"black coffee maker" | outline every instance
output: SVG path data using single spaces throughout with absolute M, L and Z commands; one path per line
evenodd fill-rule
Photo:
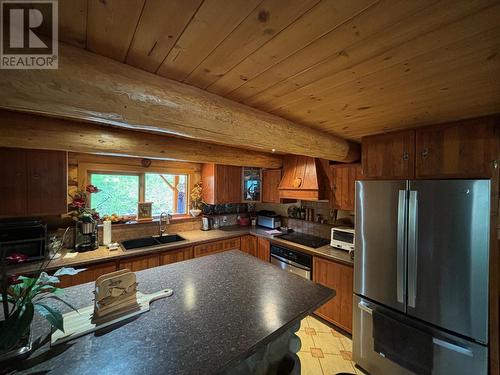
M 98 240 L 98 232 L 97 223 L 90 214 L 83 214 L 80 219 L 76 224 L 75 247 L 76 252 L 82 252 L 95 250 L 99 247 Z

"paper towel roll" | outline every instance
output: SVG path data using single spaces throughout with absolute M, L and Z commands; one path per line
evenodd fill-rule
M 112 228 L 111 230 L 112 225 L 111 221 L 107 220 L 103 222 L 103 244 L 106 245 L 110 244 L 112 241 Z

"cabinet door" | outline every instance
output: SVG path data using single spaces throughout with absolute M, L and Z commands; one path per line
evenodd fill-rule
M 133 272 L 155 267 L 159 266 L 159 254 L 154 255 L 140 256 L 131 258 L 127 258 L 119 261 L 119 265 L 118 269 L 128 269 Z
M 60 281 L 59 287 L 63 288 L 81 284 L 89 282 L 94 282 L 99 276 L 116 271 L 116 266 L 115 262 L 102 263 L 102 264 L 86 266 L 78 267 L 74 268 L 87 268 L 81 272 L 76 275 L 68 276 L 61 276 Z
M 177 249 L 169 251 L 164 252 L 159 254 L 159 265 L 163 265 L 170 264 L 186 260 L 193 258 L 193 247 L 187 247 L 185 248 Z
M 0 217 L 26 216 L 28 214 L 27 209 L 27 203 L 26 199 L 27 195 L 26 154 L 24 150 L 5 148 L 0 148 Z
M 281 180 L 281 172 L 280 168 L 275 170 L 262 170 L 262 202 L 267 203 L 280 203 L 279 192 L 278 188 Z
M 415 130 L 399 132 L 366 137 L 362 139 L 362 168 L 363 178 L 372 179 L 409 179 L 414 178 L 415 158 Z
M 354 211 L 355 201 L 355 180 L 361 177 L 361 164 L 331 165 L 333 197 L 331 204 L 333 208 L 350 211 Z
M 491 178 L 495 172 L 495 160 L 498 164 L 498 159 L 500 132 L 500 121 L 496 118 L 485 118 L 422 128 L 416 130 L 416 178 Z
M 328 287 L 336 291 L 336 296 L 331 300 L 314 312 L 318 315 L 345 330 L 351 333 L 352 327 L 352 317 L 353 267 L 327 260 L 322 258 L 313 257 L 313 280 L 318 283 Z
M 221 165 L 217 165 L 216 167 L 215 190 L 216 204 L 239 203 L 242 199 L 242 171 L 241 167 Z
M 245 252 L 251 255 L 256 257 L 258 256 L 257 251 L 257 239 L 255 236 L 251 235 L 246 235 L 241 237 L 241 251 Z
M 58 215 L 67 212 L 67 187 L 68 183 L 67 176 L 67 153 L 58 151 L 30 150 L 26 150 L 27 188 L 27 202 L 29 215 Z
M 258 239 L 258 251 L 257 255 L 259 259 L 264 260 L 262 261 L 270 262 L 270 241 L 264 238 L 260 237 Z
M 194 246 L 194 256 L 195 258 L 209 255 L 224 251 L 224 245 L 223 241 L 214 241 L 207 243 L 203 244 Z

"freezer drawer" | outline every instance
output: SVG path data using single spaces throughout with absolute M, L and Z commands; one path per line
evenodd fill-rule
M 373 375 L 408 375 L 415 374 L 392 361 L 382 356 L 374 350 L 373 327 L 373 310 L 377 309 L 379 313 L 385 314 L 417 329 L 432 335 L 433 354 L 432 375 L 446 375 L 450 374 L 459 375 L 468 375 L 472 374 L 479 375 L 487 375 L 487 347 L 452 335 L 423 324 L 402 314 L 371 302 L 354 294 L 353 339 L 353 359 L 356 364 Z

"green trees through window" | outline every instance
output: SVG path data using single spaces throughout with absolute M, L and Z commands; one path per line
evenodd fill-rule
M 158 216 L 163 212 L 174 214 L 183 214 L 187 213 L 187 192 L 188 176 L 184 175 L 149 173 L 142 174 L 118 173 L 104 173 L 94 172 L 90 174 L 91 184 L 97 186 L 101 191 L 92 195 L 91 207 L 96 209 L 102 216 L 114 214 L 121 215 L 136 215 L 138 202 L 142 201 L 153 203 L 153 216 Z

